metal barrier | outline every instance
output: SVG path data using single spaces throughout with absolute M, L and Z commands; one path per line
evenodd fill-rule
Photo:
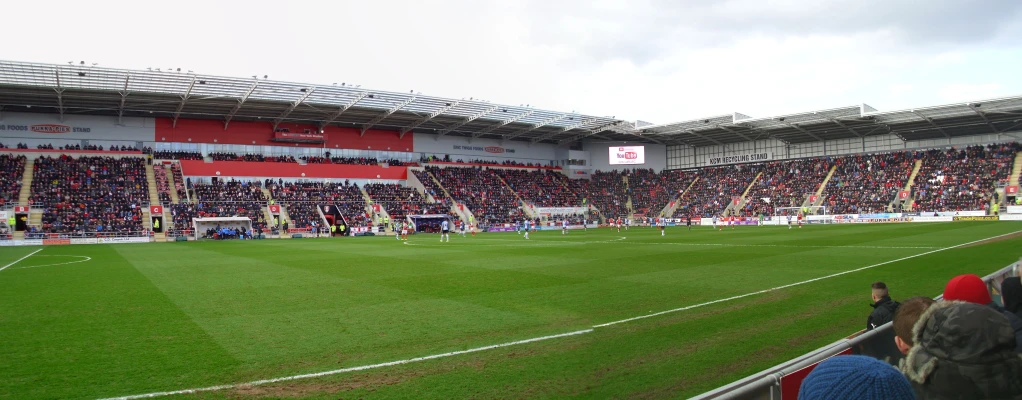
M 903 356 L 894 343 L 893 323 L 887 323 L 871 331 L 861 331 L 799 357 L 740 380 L 694 397 L 692 399 L 782 400 L 795 398 L 800 384 L 812 367 L 826 359 L 839 354 L 857 354 L 870 356 L 887 362 L 896 366 Z M 999 303 L 1000 284 L 1006 277 L 1019 276 L 1022 269 L 1022 260 L 1005 267 L 983 278 Z M 938 296 L 934 299 L 940 300 L 942 296 Z

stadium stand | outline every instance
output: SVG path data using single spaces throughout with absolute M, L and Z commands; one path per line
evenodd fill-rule
M 0 155 L 0 207 L 9 203 L 16 203 L 22 186 L 22 177 L 26 162 L 26 157 L 9 154 Z
M 195 152 L 173 151 L 153 151 L 147 148 L 142 152 L 152 155 L 154 159 L 164 159 L 169 160 L 173 159 L 178 160 L 202 160 L 203 156 L 199 153 Z
M 520 202 L 514 192 L 500 181 L 499 177 L 490 170 L 472 167 L 441 168 L 427 165 L 426 169 L 435 176 L 455 200 L 468 206 L 472 211 L 478 221 L 482 225 L 501 223 L 510 223 L 525 218 Z
M 681 200 L 680 213 L 675 215 L 689 215 L 708 218 L 721 215 L 728 206 L 733 197 L 741 196 L 760 172 L 764 170 L 764 164 L 747 164 L 705 168 L 695 171 L 700 179 Z
M 611 218 L 623 217 L 628 215 L 627 202 L 628 201 L 627 190 L 621 173 L 617 171 L 596 171 L 592 176 L 590 182 L 582 184 L 588 196 L 589 201 L 601 212 L 604 217 Z
M 163 165 L 157 164 L 153 166 L 155 178 L 156 179 L 158 194 L 161 204 L 167 205 L 172 203 L 170 192 L 169 193 L 170 187 L 165 168 Z
M 755 184 L 749 193 L 750 199 L 742 211 L 750 215 L 773 215 L 775 207 L 800 207 L 806 196 L 813 194 L 823 182 L 831 166 L 830 160 L 826 158 L 815 158 L 789 161 L 783 161 L 767 163 L 761 177 Z
M 971 146 L 964 149 L 930 150 L 925 152 L 922 158 L 922 166 L 916 178 L 913 188 L 917 211 L 959 211 L 988 209 L 996 185 L 1007 183 L 1015 156 L 1020 150 L 1018 143 L 999 145 Z
M 247 217 L 252 220 L 252 227 L 255 232 L 262 232 L 266 227 L 266 221 L 261 208 L 265 205 L 267 200 L 261 190 L 261 183 L 257 181 L 251 182 L 232 180 L 228 181 L 219 180 L 213 183 L 197 183 L 193 185 L 194 192 L 196 196 L 196 202 L 194 210 L 200 217 L 226 217 L 230 216 Z
M 260 162 L 272 162 L 293 163 L 297 162 L 292 156 L 265 156 L 261 154 L 248 154 L 240 155 L 233 153 L 227 153 L 219 152 L 217 153 L 210 153 L 209 156 L 215 161 L 237 161 Z
M 140 158 L 83 157 L 75 158 L 65 155 L 57 157 L 41 157 L 35 161 L 31 200 L 32 204 L 44 206 L 41 231 L 45 233 L 84 235 L 104 235 L 143 231 L 141 209 L 149 203 L 144 161 Z
M 886 153 L 848 156 L 835 158 L 836 169 L 824 193 L 830 214 L 886 212 L 889 205 L 903 188 L 911 173 L 914 163 L 912 153 L 907 152 Z
M 399 221 L 405 219 L 409 215 L 451 215 L 449 202 L 433 203 L 428 203 L 424 197 L 415 189 L 395 184 L 376 184 L 367 184 L 364 188 L 374 202 L 379 204 L 386 210 L 392 221 Z
M 502 178 L 511 189 L 517 193 L 520 198 L 538 207 L 576 207 L 582 205 L 582 196 L 576 192 L 572 191 L 566 184 L 567 177 L 561 173 L 544 170 L 510 169 L 506 168 L 495 168 L 490 170 Z
M 695 177 L 695 174 L 678 171 L 666 171 L 656 172 L 651 169 L 635 169 L 628 172 L 628 185 L 631 196 L 633 213 L 643 215 L 658 216 L 669 203 L 680 195 L 692 182 Z

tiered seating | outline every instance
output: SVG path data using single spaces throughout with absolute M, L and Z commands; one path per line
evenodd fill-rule
M 520 203 L 514 193 L 504 185 L 492 171 L 475 168 L 440 168 L 430 166 L 426 168 L 436 176 L 456 201 L 466 204 L 472 210 L 480 224 L 510 223 L 524 218 Z
M 141 210 L 148 202 L 148 189 L 145 175 L 144 160 L 140 158 L 84 157 L 76 158 L 64 155 L 57 158 L 43 157 L 36 160 L 35 165 L 31 202 L 44 208 L 41 231 L 45 233 L 105 234 L 135 232 L 142 232 Z
M 958 211 L 987 209 L 990 203 L 990 197 L 998 183 L 1007 183 L 1019 145 L 1016 143 L 1008 145 L 971 146 L 963 150 L 930 150 L 923 155 L 921 168 L 915 180 L 913 188 L 915 193 L 916 202 L 915 211 Z
M 17 203 L 22 185 L 22 181 L 26 160 L 25 156 L 17 156 L 6 154 L 0 156 L 0 206 L 10 203 Z
M 358 186 L 354 184 L 349 184 L 346 182 L 342 185 L 337 185 L 333 191 L 337 196 L 334 204 L 341 213 L 350 227 L 363 227 L 371 225 L 370 215 L 366 211 L 366 202 Z
M 266 199 L 261 189 L 261 183 L 257 181 L 253 182 L 232 181 L 221 181 L 211 184 L 198 183 L 193 185 L 197 203 L 195 209 L 200 217 L 227 217 L 232 216 L 247 217 L 253 221 L 252 226 L 254 231 L 261 232 L 267 226 L 262 208 L 266 203 Z
M 274 183 L 270 179 L 267 184 L 274 199 L 286 208 L 291 220 L 290 228 L 304 229 L 324 224 L 317 209 L 319 205 L 333 204 L 337 197 L 332 193 L 337 184 L 313 183 L 308 182 L 296 183 L 284 182 Z
M 466 161 L 462 160 L 463 159 L 452 160 L 449 155 L 446 155 L 442 158 L 432 156 L 420 158 L 422 164 L 433 162 L 438 162 L 475 165 L 497 165 L 506 166 L 529 167 L 542 167 L 544 166 L 537 163 L 523 163 L 510 160 L 504 160 L 500 161 L 496 160 L 474 159 Z
M 175 163 L 171 165 L 171 169 L 175 185 L 175 190 L 177 191 L 180 202 L 184 202 L 188 200 L 187 194 L 186 183 L 183 177 L 182 171 L 179 163 Z
M 823 158 L 806 159 L 774 162 L 766 163 L 763 174 L 749 193 L 750 198 L 743 212 L 753 216 L 758 215 L 772 215 L 775 207 L 801 207 L 806 195 L 814 194 L 828 174 L 831 165 L 829 159 Z
M 568 188 L 564 182 L 568 179 L 562 174 L 545 170 L 506 169 L 497 168 L 491 170 L 500 177 L 524 200 L 538 207 L 576 207 L 582 205 L 582 196 Z
M 262 162 L 298 163 L 292 156 L 265 156 L 261 154 L 248 154 L 240 155 L 233 153 L 218 152 L 220 153 L 211 153 L 210 156 L 214 161 L 237 161 Z
M 366 184 L 365 189 L 374 202 L 380 204 L 387 212 L 392 220 L 397 221 L 405 219 L 407 215 L 424 215 L 428 214 L 451 215 L 449 203 L 429 203 L 416 189 L 394 184 Z
M 690 215 L 696 217 L 711 217 L 715 215 L 721 215 L 734 197 L 740 197 L 760 171 L 764 171 L 764 164 L 750 164 L 703 168 L 694 172 L 701 179 L 684 195 L 675 215 Z
M 362 165 L 377 165 L 378 163 L 377 158 L 367 158 L 331 157 L 330 158 L 324 157 L 315 157 L 317 156 L 310 157 L 304 156 L 300 158 L 308 164 L 329 164 Z
M 442 188 L 441 189 L 427 172 L 422 170 L 415 170 L 411 171 L 422 184 L 425 190 L 425 194 L 431 195 L 437 202 L 444 200 L 446 197 Z
M 599 210 L 607 218 L 623 218 L 628 214 L 627 205 L 627 189 L 622 178 L 622 174 L 617 171 L 612 171 L 606 172 L 600 171 L 596 171 L 588 182 L 577 182 L 586 187 L 588 201 Z
M 890 202 L 894 200 L 900 190 L 902 190 L 914 166 L 914 159 L 909 152 L 888 153 L 850 156 L 835 158 L 836 169 L 824 193 L 830 214 L 848 214 L 886 212 Z
M 169 183 L 164 165 L 157 164 L 153 166 L 155 178 L 157 185 L 158 194 L 161 204 L 166 205 L 171 204 L 171 200 Z
M 638 214 L 657 215 L 675 198 L 690 185 L 695 178 L 695 174 L 678 171 L 662 171 L 658 174 L 651 169 L 636 169 L 628 172 L 629 180 L 628 186 L 631 194 L 633 211 Z

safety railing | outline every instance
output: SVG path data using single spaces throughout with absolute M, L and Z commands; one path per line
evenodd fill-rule
M 796 398 L 799 386 L 812 367 L 826 359 L 839 354 L 854 354 L 865 355 L 885 361 L 896 366 L 903 356 L 894 343 L 893 323 L 888 323 L 870 331 L 862 331 L 801 356 L 735 382 L 691 398 L 697 400 L 720 399 L 753 400 L 783 400 Z M 1022 266 L 1022 262 L 1017 262 L 984 277 L 996 301 L 1000 302 L 999 292 L 1000 284 L 1005 278 L 1018 275 Z M 941 296 L 935 298 L 940 301 Z

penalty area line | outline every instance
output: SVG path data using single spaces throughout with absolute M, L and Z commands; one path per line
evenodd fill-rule
M 39 252 L 43 250 L 44 249 L 40 248 L 25 256 L 0 268 L 0 272 L 1 271 L 18 263 Z
M 935 253 L 962 247 L 985 241 L 1022 233 L 1021 230 L 1014 232 L 973 241 L 867 266 L 772 288 L 702 303 L 596 325 L 590 328 L 571 332 L 527 339 L 457 351 L 387 362 L 305 374 L 274 378 L 234 384 L 228 384 L 198 388 L 105 398 L 100 400 L 130 400 L 196 393 L 262 385 L 296 380 L 320 377 L 420 362 L 518 345 L 585 334 L 594 332 L 596 328 L 601 328 L 619 324 L 692 309 L 743 298 L 827 279 Z

